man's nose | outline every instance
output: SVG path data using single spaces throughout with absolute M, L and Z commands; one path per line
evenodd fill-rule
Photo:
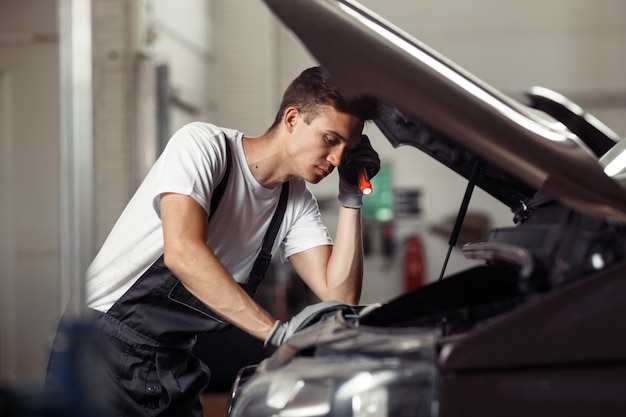
M 338 167 L 341 163 L 343 155 L 344 150 L 345 151 L 343 147 L 337 149 L 332 152 L 330 152 L 327 158 L 328 162 L 332 164 L 333 166 Z

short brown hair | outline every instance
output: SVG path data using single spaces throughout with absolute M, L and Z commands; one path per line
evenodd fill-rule
M 303 71 L 292 81 L 283 94 L 283 98 L 275 119 L 269 130 L 270 131 L 278 126 L 287 108 L 293 106 L 305 115 L 305 122 L 309 123 L 319 114 L 319 105 L 330 105 L 338 111 L 355 116 L 364 122 L 375 119 L 381 114 L 381 107 L 378 99 L 372 96 L 358 96 L 348 99 L 341 93 L 327 71 L 320 67 L 312 67 Z

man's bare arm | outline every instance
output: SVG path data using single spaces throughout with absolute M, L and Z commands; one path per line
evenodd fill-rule
M 264 340 L 270 332 L 275 322 L 268 312 L 263 309 L 242 289 L 205 243 L 205 238 L 209 232 L 206 212 L 194 199 L 188 196 L 172 193 L 166 193 L 161 196 L 161 215 L 164 239 L 164 262 L 189 292 L 226 320 L 260 340 Z
M 290 261 L 296 272 L 311 289 L 322 301 L 335 300 L 350 305 L 357 305 L 361 295 L 363 271 L 363 254 L 360 209 L 340 207 L 334 246 L 319 246 L 291 256 Z

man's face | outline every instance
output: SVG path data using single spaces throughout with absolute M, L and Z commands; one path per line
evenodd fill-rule
M 290 153 L 298 176 L 307 181 L 316 184 L 332 172 L 341 162 L 344 150 L 357 146 L 360 141 L 364 122 L 354 116 L 339 112 L 331 106 L 322 106 L 318 114 L 307 124 L 305 120 L 305 114 L 298 113 L 293 132 L 293 139 L 290 143 Z

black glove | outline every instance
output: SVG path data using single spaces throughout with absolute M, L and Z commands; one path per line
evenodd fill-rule
M 367 174 L 369 179 L 373 178 L 378 172 L 380 168 L 380 160 L 378 155 L 371 145 L 369 139 L 366 135 L 362 135 L 360 143 L 356 147 L 346 150 L 343 155 L 342 160 L 338 170 L 340 176 L 338 200 L 343 207 L 355 208 L 362 208 L 362 193 L 358 186 L 358 168 L 364 168 Z
M 345 308 L 350 308 L 346 305 L 335 301 L 327 301 L 307 306 L 290 320 L 284 324 L 277 320 L 274 326 L 265 341 L 264 346 L 271 345 L 278 347 L 295 333 L 300 330 L 320 320 L 323 315 Z

